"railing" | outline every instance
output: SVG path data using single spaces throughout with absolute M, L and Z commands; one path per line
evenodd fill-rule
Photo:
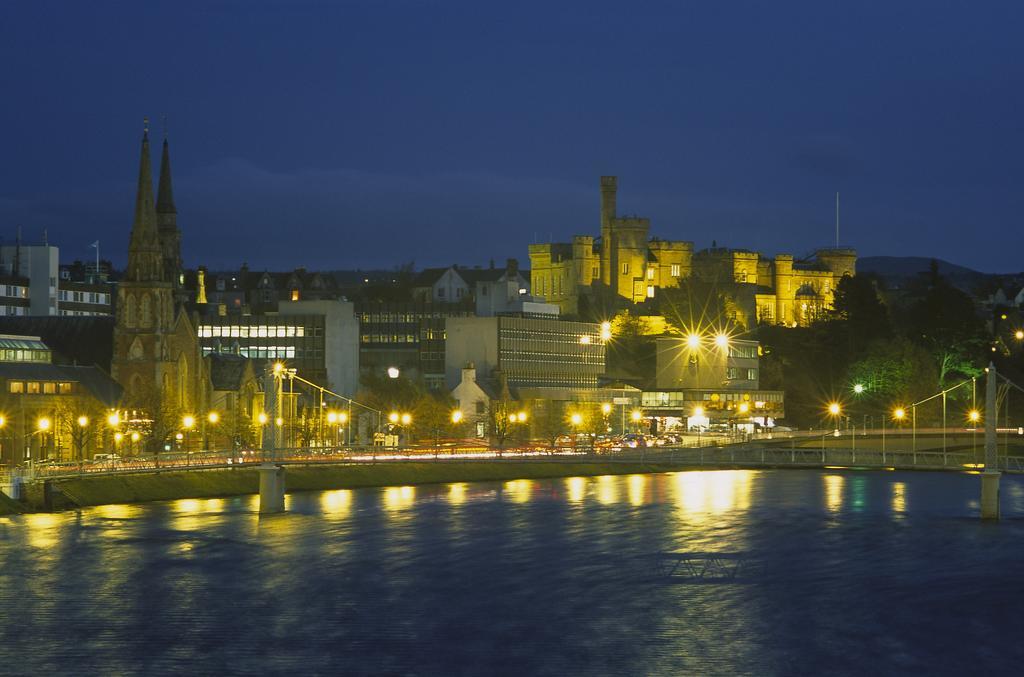
M 655 466 L 724 468 L 739 467 L 850 468 L 965 471 L 983 470 L 970 451 L 884 451 L 872 449 L 790 448 L 760 444 L 740 444 L 725 446 L 677 446 L 626 448 L 585 448 L 569 446 L 527 446 L 499 449 L 484 446 L 384 448 L 376 447 L 301 448 L 277 450 L 213 451 L 164 453 L 152 456 L 102 460 L 94 462 L 48 464 L 14 470 L 24 481 L 81 476 L 248 467 L 268 462 L 284 464 L 363 464 L 425 462 L 438 463 L 486 461 L 490 462 L 599 463 L 631 463 Z M 999 470 L 1024 474 L 1024 457 L 1000 456 Z

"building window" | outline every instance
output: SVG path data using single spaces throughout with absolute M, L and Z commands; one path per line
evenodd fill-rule
M 647 270 L 647 279 L 650 280 L 654 280 L 655 278 L 655 268 L 651 267 L 650 266 Z
M 622 264 L 622 274 L 624 275 L 628 275 L 629 273 L 629 262 L 625 262 L 623 263 Z
M 72 391 L 72 383 L 62 382 L 58 384 L 58 390 L 59 394 L 70 394 Z
M 438 298 L 444 298 L 445 296 L 445 289 L 443 288 L 438 288 L 437 293 Z
M 299 291 L 298 289 L 293 289 L 291 292 L 291 301 L 299 301 L 300 296 Z
M 52 382 L 44 382 L 42 385 L 44 394 L 55 394 L 57 389 L 56 388 L 56 383 Z
M 747 380 L 752 380 L 750 381 L 756 380 L 758 376 L 757 373 L 757 369 L 750 368 L 746 370 L 746 376 Z
M 681 273 L 681 268 L 680 264 L 671 264 L 670 273 L 672 277 L 680 277 Z
M 40 382 L 27 382 L 27 392 L 30 394 L 39 394 L 40 390 Z
M 654 298 L 655 294 L 655 288 L 653 285 L 649 285 L 648 287 L 647 285 L 647 298 Z
M 480 415 L 485 413 L 485 404 L 483 400 L 477 400 L 475 406 L 476 414 Z
M 17 381 L 9 382 L 9 393 L 24 393 L 24 382 Z

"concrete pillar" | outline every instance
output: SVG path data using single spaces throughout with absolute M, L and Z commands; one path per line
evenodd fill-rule
M 284 504 L 285 488 L 285 470 L 283 466 L 267 463 L 258 466 L 260 502 L 259 513 L 263 514 L 283 512 L 285 508 Z
M 998 412 L 997 403 L 996 372 L 994 364 L 990 362 L 987 371 L 986 389 L 985 438 L 985 470 L 981 477 L 982 481 L 981 514 L 983 519 L 999 520 L 1000 515 L 999 489 L 1001 474 L 998 466 L 996 428 Z

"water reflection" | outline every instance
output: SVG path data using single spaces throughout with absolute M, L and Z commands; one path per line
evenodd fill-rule
M 627 480 L 628 484 L 628 496 L 630 504 L 634 506 L 642 506 L 646 501 L 647 488 L 651 478 L 647 475 L 630 475 Z
M 342 490 L 325 491 L 321 496 L 320 502 L 321 508 L 324 513 L 333 517 L 347 517 L 350 511 L 352 499 L 352 494 L 351 490 L 342 489 Z
M 49 548 L 58 544 L 58 533 L 62 520 L 58 515 L 46 513 L 35 513 L 24 516 L 28 530 L 27 535 L 29 545 L 36 548 Z
M 586 488 L 587 480 L 582 477 L 572 477 L 565 480 L 567 491 L 567 496 L 570 503 L 578 504 L 583 502 L 586 492 Z
M 403 486 L 399 487 L 385 487 L 383 504 L 386 509 L 390 511 L 403 510 L 412 506 L 415 500 L 415 487 L 411 486 Z
M 619 484 L 622 480 L 620 476 L 605 475 L 597 477 L 597 498 L 598 502 L 604 505 L 610 505 L 618 502 L 619 498 Z
M 893 512 L 900 513 L 904 513 L 906 510 L 906 486 L 904 482 L 894 482 L 892 485 L 892 492 L 891 507 Z
M 730 471 L 692 471 L 673 473 L 674 502 L 684 516 L 701 520 L 708 516 L 715 515 L 734 510 L 745 511 L 750 508 L 750 497 L 752 480 L 756 473 L 748 470 L 734 470 Z
M 467 487 L 466 483 L 454 483 L 449 486 L 448 501 L 453 505 L 462 505 L 466 500 L 466 493 Z
M 843 499 L 845 479 L 842 475 L 825 475 L 823 478 L 825 493 L 825 504 L 828 511 L 835 513 L 841 511 L 843 503 Z
M 529 501 L 534 483 L 530 480 L 513 480 L 505 483 L 503 493 L 508 495 L 514 503 L 524 503 Z

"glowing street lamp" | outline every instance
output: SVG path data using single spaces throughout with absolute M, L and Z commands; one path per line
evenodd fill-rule
M 579 338 L 579 343 L 583 345 L 588 345 L 591 341 L 591 337 L 588 335 L 581 335 Z
M 275 362 L 272 368 L 274 374 L 279 376 L 283 373 L 285 368 L 283 363 L 279 362 Z
M 46 432 L 51 428 L 52 422 L 48 417 L 42 417 L 37 420 L 37 430 L 41 432 Z
M 400 417 L 398 412 L 389 412 L 388 419 L 391 424 L 398 424 Z
M 459 424 L 463 419 L 463 414 L 461 410 L 455 409 L 451 414 L 451 420 L 452 424 Z
M 345 425 L 348 421 L 348 413 L 343 411 L 344 412 L 338 412 L 337 417 L 338 422 L 342 425 Z
M 400 372 L 399 368 L 392 366 L 387 369 L 387 373 L 388 377 L 392 379 L 396 379 L 400 377 Z
M 901 421 L 905 418 L 906 414 L 905 409 L 901 407 L 897 407 L 893 413 L 893 418 L 897 421 Z
M 841 411 L 841 406 L 837 402 L 833 402 L 828 405 L 828 413 L 832 416 L 836 416 L 840 415 Z
M 220 420 L 219 413 L 215 411 L 211 411 L 208 415 L 208 419 L 209 423 L 213 424 L 217 424 Z
M 729 342 L 729 336 L 723 333 L 720 333 L 715 336 L 714 341 L 716 346 L 721 349 L 724 349 L 728 348 Z
M 612 336 L 612 327 L 611 322 L 607 321 L 603 321 L 600 326 L 600 339 L 604 342 L 611 340 Z
M 612 409 L 612 405 L 606 402 L 601 405 L 601 410 L 604 415 L 607 416 L 611 413 Z
M 191 415 L 185 415 L 182 420 L 183 427 L 187 430 L 192 429 L 195 425 L 195 418 Z
M 338 417 L 337 413 L 333 411 L 329 411 L 327 414 L 327 422 L 332 425 L 337 423 Z
M 749 403 L 745 402 L 741 402 L 738 407 L 738 413 L 745 414 L 749 412 Z
M 696 349 L 700 347 L 701 343 L 701 339 L 699 335 L 694 333 L 689 333 L 686 339 L 687 346 L 691 349 Z
M 1015 339 L 1019 341 L 1024 340 L 1024 330 L 1023 330 L 1017 329 L 1019 330 L 1016 330 L 1014 335 Z
M 89 418 L 84 415 L 80 415 L 77 419 L 77 423 L 79 427 L 84 428 L 88 426 L 89 422 Z
M 977 423 L 980 419 L 980 412 L 977 410 L 971 410 L 968 415 L 969 420 L 973 423 Z
M 401 422 L 403 426 L 408 426 L 411 422 L 412 418 L 409 413 L 403 413 L 401 417 Z
M 257 416 L 257 420 L 260 425 L 266 425 L 268 418 L 266 412 L 260 412 Z
M 115 412 L 111 412 L 107 417 L 107 421 L 108 425 L 112 427 L 116 427 L 120 425 L 120 418 L 119 413 Z
M 855 384 L 853 389 L 856 394 L 861 394 L 864 392 L 865 388 L 862 384 L 858 383 L 859 384 Z

